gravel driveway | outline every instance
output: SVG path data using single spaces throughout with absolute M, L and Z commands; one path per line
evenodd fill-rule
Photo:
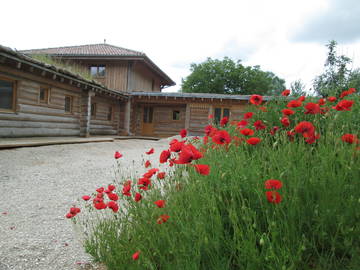
M 158 141 L 126 140 L 113 142 L 60 145 L 14 149 L 10 150 L 0 150 L 0 185 L 1 189 L 0 212 L 0 270 L 15 269 L 82 269 L 91 260 L 89 256 L 85 254 L 73 230 L 72 223 L 64 217 L 70 206 L 83 195 L 92 193 L 97 187 L 108 184 L 114 181 L 117 164 L 113 156 L 115 151 L 120 151 L 124 156 L 120 161 L 123 169 L 131 170 L 139 174 L 145 171 L 141 163 L 143 161 L 141 155 L 148 157 L 143 153 L 151 148 L 155 147 L 155 154 L 150 156 L 150 160 L 153 164 L 157 163 L 160 151 L 166 149 L 170 138 Z

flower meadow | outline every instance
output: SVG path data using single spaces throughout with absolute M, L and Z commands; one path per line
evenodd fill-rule
M 287 97 L 291 92 L 285 89 L 283 96 L 265 103 L 261 95 L 252 95 L 242 119 L 231 121 L 225 117 L 218 123 L 213 123 L 213 117 L 209 114 L 209 125 L 204 128 L 204 137 L 187 137 L 187 130 L 180 131 L 181 139 L 172 139 L 168 148 L 159 153 L 151 149 L 143 155 L 158 155 L 160 167 L 153 167 L 149 161 L 144 161 L 145 174 L 132 179 L 118 179 L 104 187 L 97 187 L 93 194 L 83 194 L 78 205 L 71 207 L 66 215 L 84 235 L 84 248 L 94 259 L 106 265 L 108 269 L 319 269 L 360 269 L 360 141 L 360 99 L 354 88 L 343 92 L 339 97 L 315 98 L 302 97 L 296 98 Z M 114 156 L 121 169 L 121 160 L 125 158 L 119 151 Z

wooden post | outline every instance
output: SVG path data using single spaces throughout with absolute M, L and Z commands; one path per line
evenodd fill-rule
M 81 97 L 81 104 L 80 123 L 80 136 L 83 137 L 90 137 L 90 130 L 91 110 L 91 99 L 95 94 L 94 92 L 90 91 L 84 91 Z
M 131 117 L 131 100 L 130 98 L 126 101 L 125 106 L 125 110 L 124 125 L 124 129 L 127 135 L 131 136 L 132 134 L 130 129 Z
M 188 102 L 186 105 L 185 121 L 185 129 L 188 130 L 189 133 L 190 123 L 190 116 L 191 110 L 190 105 Z
M 128 92 L 132 92 L 133 88 L 133 61 L 129 61 L 128 63 L 127 74 L 127 84 L 126 91 Z

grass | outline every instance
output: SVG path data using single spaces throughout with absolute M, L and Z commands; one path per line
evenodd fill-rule
M 66 70 L 73 73 L 77 74 L 87 80 L 95 80 L 95 79 L 90 73 L 90 71 L 83 66 L 80 65 L 69 61 L 64 61 L 60 59 L 56 59 L 51 57 L 51 56 L 44 54 L 32 54 L 34 55 L 30 55 L 30 57 L 41 62 Z
M 268 129 L 256 131 L 255 135 L 263 140 L 257 145 L 249 145 L 243 140 L 239 143 L 234 139 L 227 147 L 211 143 L 198 145 L 204 152 L 204 157 L 196 163 L 210 165 L 211 171 L 209 175 L 200 175 L 190 165 L 179 165 L 172 175 L 163 180 L 163 187 L 140 192 L 145 196 L 140 202 L 135 203 L 131 197 L 126 197 L 123 207 L 127 210 L 113 214 L 108 210 L 94 211 L 90 203 L 87 208 L 98 215 L 95 222 L 90 222 L 83 217 L 73 220 L 83 228 L 91 227 L 85 242 L 85 249 L 97 261 L 103 262 L 109 270 L 122 269 L 290 269 L 360 269 L 360 154 L 359 145 L 345 143 L 340 138 L 345 133 L 360 134 L 360 117 L 359 96 L 353 95 L 345 98 L 355 100 L 351 111 L 337 111 L 332 109 L 326 114 L 305 115 L 303 107 L 295 108 L 296 113 L 290 117 L 290 127 L 280 129 L 275 135 L 269 135 L 269 129 L 275 125 L 280 127 L 281 109 L 285 108 L 287 101 L 279 99 L 266 104 L 267 112 L 263 112 L 254 106 L 248 109 L 256 112 L 248 125 L 261 118 Z M 301 121 L 311 121 L 321 136 L 314 144 L 308 144 L 301 135 L 297 134 L 292 143 L 285 132 L 292 129 Z M 266 200 L 264 182 L 269 179 L 282 180 L 283 186 L 278 191 L 283 198 L 279 204 L 270 203 Z M 234 126 L 228 125 L 225 129 L 233 136 L 244 138 Z M 170 215 L 169 220 L 161 225 L 155 221 L 163 214 Z M 157 208 L 153 202 L 160 199 L 166 200 L 166 208 Z M 132 256 L 136 251 L 140 251 L 139 260 L 133 260 Z M 335 104 L 325 104 L 330 108 Z

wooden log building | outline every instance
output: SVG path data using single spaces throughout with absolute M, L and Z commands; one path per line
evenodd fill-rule
M 115 135 L 136 135 L 158 137 L 166 137 L 174 135 L 184 128 L 192 135 L 203 135 L 203 127 L 208 124 L 208 114 L 213 114 L 217 120 L 227 115 L 232 120 L 241 119 L 250 96 L 189 93 L 165 93 L 161 91 L 165 87 L 175 85 L 173 81 L 143 53 L 106 44 L 89 45 L 20 51 L 14 51 L 9 48 L 0 46 L 0 137 L 68 136 Z M 34 54 L 47 55 L 64 62 L 75 64 L 90 72 L 95 80 L 89 80 L 68 70 L 44 63 L 29 56 Z

